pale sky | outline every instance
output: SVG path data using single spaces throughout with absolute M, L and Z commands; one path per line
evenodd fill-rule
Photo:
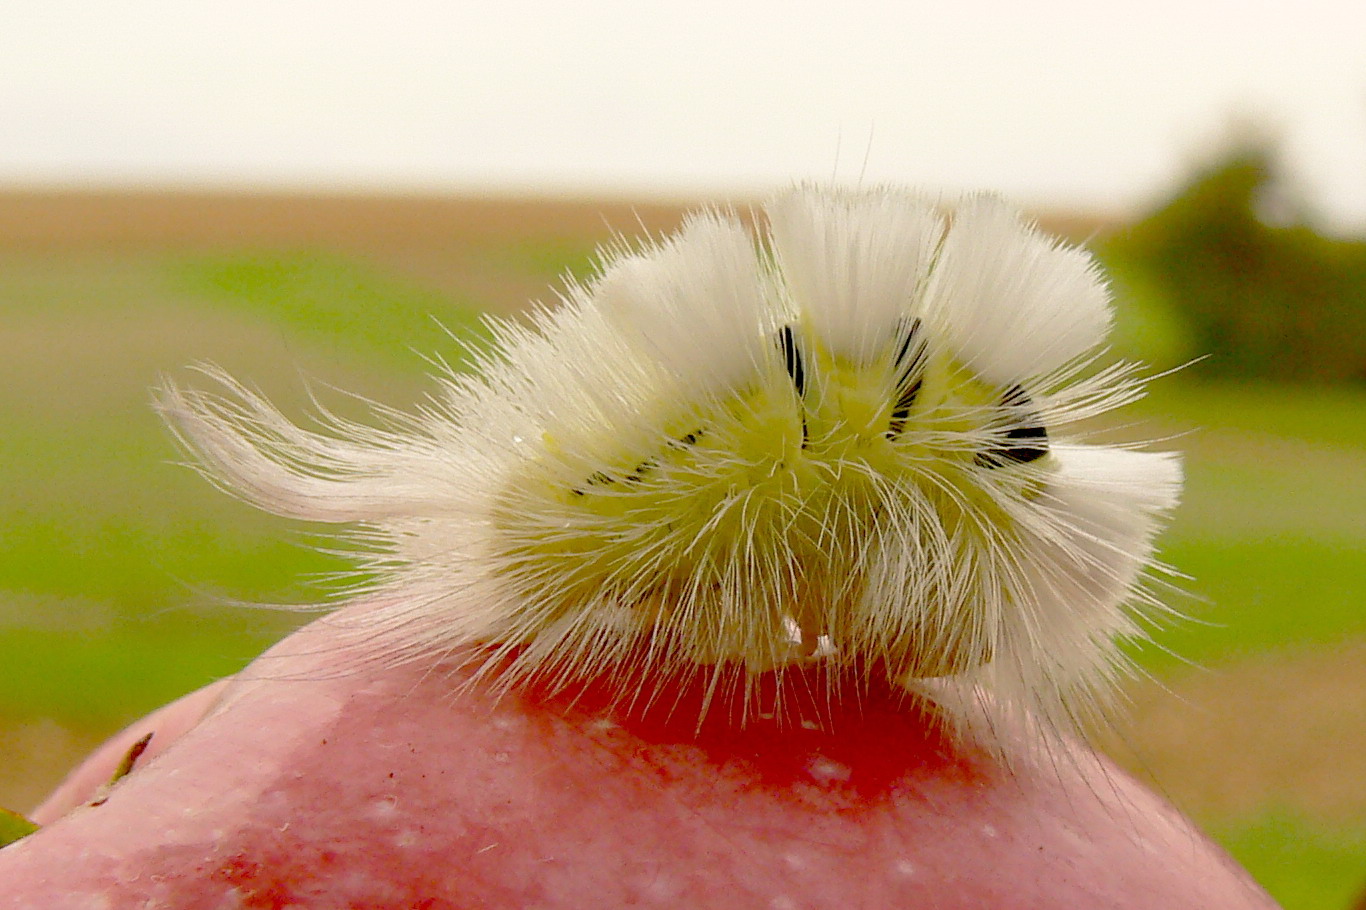
M 142 184 L 693 195 L 762 192 L 802 178 L 909 182 L 934 190 L 998 189 L 1027 204 L 1130 211 L 1162 196 L 1237 118 L 1255 119 L 1278 133 L 1304 193 L 1338 225 L 1366 227 L 1366 1 L 1335 0 L 1263 3 L 1252 0 L 1080 0 L 802 3 L 797 0 L 514 2 L 507 0 L 4 0 L 0 18 L 0 184 Z

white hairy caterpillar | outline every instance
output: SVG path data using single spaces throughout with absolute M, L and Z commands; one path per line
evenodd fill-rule
M 1161 608 L 1139 588 L 1159 526 L 1178 495 L 1181 466 L 1174 455 L 1069 441 L 1068 427 L 1136 399 L 1143 385 L 1131 365 L 1088 370 L 1110 327 L 1109 292 L 1088 253 L 1051 240 L 994 197 L 968 197 L 946 218 L 930 201 L 902 190 L 802 187 L 771 202 L 757 240 L 729 213 L 699 213 L 661 244 L 611 249 L 597 278 L 570 286 L 560 306 L 535 312 L 532 326 L 493 321 L 496 344 L 473 375 L 445 375 L 429 404 L 411 416 L 387 413 L 380 429 L 333 419 L 327 434 L 298 429 L 266 402 L 223 377 L 228 397 L 168 386 L 161 404 L 206 466 L 228 489 L 276 515 L 351 524 L 372 589 L 347 620 L 380 660 L 428 660 L 477 642 L 500 645 L 509 677 L 575 678 L 626 661 L 650 663 L 662 689 L 676 670 L 741 663 L 755 675 L 802 660 L 858 669 L 932 694 L 955 725 L 1020 718 L 1046 733 L 1074 731 L 1102 702 L 1124 662 L 1117 642 L 1142 635 L 1142 619 Z

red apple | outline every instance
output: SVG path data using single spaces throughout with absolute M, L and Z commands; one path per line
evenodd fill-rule
M 634 707 L 620 699 L 625 680 L 595 680 L 554 694 L 526 687 L 500 696 L 460 663 L 356 671 L 326 621 L 295 634 L 230 683 L 204 690 L 149 716 L 96 753 L 36 814 L 48 826 L 0 852 L 0 906 L 27 908 L 610 908 L 634 906 L 717 908 L 1245 908 L 1274 906 L 1249 878 L 1175 811 L 1098 756 L 1079 748 L 1067 755 L 1003 766 L 941 734 L 928 709 L 890 687 L 865 689 L 847 703 L 829 704 L 817 697 L 819 666 L 787 671 L 782 705 L 767 719 L 734 725 L 743 687 L 709 688 L 710 670 L 678 684 L 676 700 Z M 86 805 L 134 740 L 153 729 L 152 746 L 101 805 Z M 773 680 L 765 680 L 751 696 L 770 700 Z

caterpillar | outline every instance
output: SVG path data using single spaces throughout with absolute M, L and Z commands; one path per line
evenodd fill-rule
M 305 430 L 221 372 L 219 393 L 167 384 L 159 404 L 208 472 L 235 494 L 277 515 L 348 525 L 368 591 L 346 613 L 349 625 L 379 660 L 437 660 L 472 643 L 492 643 L 511 678 L 576 678 L 627 661 L 649 663 L 660 688 L 680 669 L 741 665 L 751 677 L 819 660 L 929 694 L 956 728 L 987 730 L 1012 717 L 1047 733 L 1071 733 L 1101 708 L 1128 664 L 1119 643 L 1146 635 L 1147 621 L 1164 609 L 1142 584 L 1153 568 L 1154 539 L 1178 496 L 1182 473 L 1177 455 L 1082 442 L 1078 425 L 1144 394 L 1139 366 L 1098 360 L 1112 320 L 1108 286 L 1090 254 L 1047 236 L 997 196 L 967 195 L 948 211 L 913 191 L 889 186 L 857 190 L 805 185 L 771 199 L 752 232 L 729 210 L 693 213 L 672 237 L 608 247 L 594 278 L 568 282 L 557 306 L 537 308 L 527 321 L 490 320 L 493 341 L 470 373 L 445 372 L 427 402 L 410 415 L 385 411 L 372 426 L 331 417 L 323 431 Z

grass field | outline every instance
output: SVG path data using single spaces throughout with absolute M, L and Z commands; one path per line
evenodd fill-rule
M 222 495 L 187 468 L 150 407 L 150 390 L 165 375 L 194 381 L 186 364 L 213 360 L 301 416 L 312 393 L 343 412 L 358 406 L 334 385 L 402 408 L 423 394 L 427 356 L 455 357 L 479 310 L 510 311 L 532 297 L 550 301 L 558 274 L 588 270 L 594 245 L 616 231 L 663 230 L 678 219 L 677 207 L 462 200 L 92 196 L 0 196 L 0 513 L 0 743 L 10 761 L 0 781 L 0 806 L 32 804 L 83 750 L 142 712 L 240 666 L 299 618 L 292 614 L 240 607 L 241 602 L 312 602 L 321 596 L 317 579 L 342 566 L 310 549 L 314 529 L 268 518 Z M 1188 455 L 1189 493 L 1163 549 L 1163 558 L 1193 577 L 1176 604 L 1195 618 L 1161 633 L 1160 645 L 1140 655 L 1155 680 L 1132 688 L 1133 721 L 1107 743 L 1115 755 L 1201 821 L 1290 908 L 1343 908 L 1366 880 L 1366 486 L 1366 392 L 1206 385 L 1165 379 L 1140 409 L 1141 435 L 1167 437 Z

